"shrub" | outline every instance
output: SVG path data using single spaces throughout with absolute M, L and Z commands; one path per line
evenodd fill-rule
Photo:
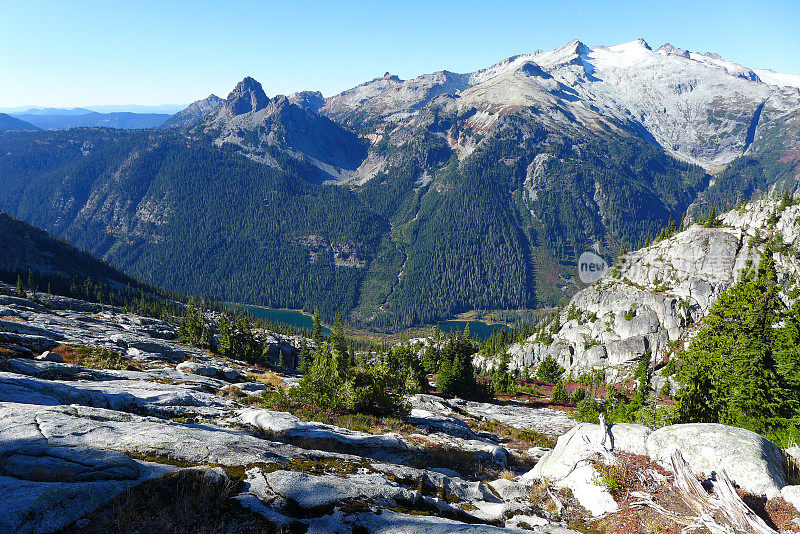
M 674 375 L 677 372 L 675 360 L 671 358 L 660 371 L 661 376 L 665 377 L 669 377 Z
M 236 468 L 227 468 L 233 479 L 216 485 L 198 469 L 182 469 L 131 487 L 115 497 L 105 505 L 85 516 L 85 526 L 79 527 L 74 523 L 63 530 L 70 532 L 93 533 L 125 533 L 142 532 L 168 534 L 186 533 L 237 532 L 278 532 L 282 528 L 260 515 L 249 510 L 234 498 L 241 490 L 240 481 L 234 473 Z
M 400 384 L 396 376 L 391 373 L 386 365 L 375 365 L 365 369 L 357 368 L 353 369 L 346 386 L 347 406 L 349 411 L 379 415 L 386 415 L 398 413 L 403 411 L 403 402 L 401 397 L 397 392 L 400 388 Z
M 244 316 L 231 320 L 223 316 L 219 326 L 221 333 L 219 344 L 219 351 L 225 356 L 246 361 L 252 363 L 256 363 L 264 361 L 263 350 L 262 344 L 256 340 L 252 332 L 250 322 L 248 318 Z
M 587 390 L 579 387 L 574 392 L 571 398 L 571 401 L 577 405 L 578 404 L 585 398 L 587 394 Z
M 598 401 L 593 395 L 586 395 L 582 401 L 577 406 L 577 411 L 572 414 L 573 418 L 579 421 L 593 423 L 599 423 L 599 414 L 603 413 L 603 407 L 600 401 Z
M 781 197 L 781 201 L 778 207 L 778 211 L 782 211 L 789 207 L 796 205 L 800 203 L 800 199 L 794 199 L 792 193 L 787 189 Z
M 348 357 L 325 343 L 316 354 L 313 365 L 301 380 L 297 388 L 290 390 L 291 397 L 299 401 L 309 403 L 321 409 L 339 413 L 354 412 L 381 415 L 408 412 L 401 396 L 403 388 L 399 378 L 384 364 L 360 368 L 350 366 Z M 281 401 L 279 397 L 272 401 Z
M 629 321 L 633 319 L 636 315 L 636 313 L 635 306 L 632 305 L 629 310 L 625 313 L 624 317 L 626 321 Z
M 476 381 L 472 359 L 475 350 L 471 342 L 461 337 L 451 337 L 441 351 L 441 364 L 437 384 L 437 388 L 440 392 L 455 395 L 463 398 L 484 399 L 491 396 L 490 388 Z
M 139 370 L 132 363 L 130 359 L 116 352 L 106 348 L 94 348 L 75 346 L 62 345 L 55 347 L 54 351 L 60 354 L 66 362 L 82 366 L 87 368 L 100 369 L 125 370 Z
M 552 356 L 548 354 L 538 367 L 536 374 L 537 378 L 546 382 L 555 382 L 559 380 L 564 373 L 565 370 L 554 360 Z
M 565 386 L 563 380 L 558 380 L 553 390 L 551 400 L 552 403 L 563 404 L 569 402 L 570 399 Z
M 599 462 L 593 462 L 593 465 L 597 472 L 595 482 L 599 485 L 606 488 L 615 497 L 621 492 L 627 473 L 626 468 L 622 465 L 610 465 Z

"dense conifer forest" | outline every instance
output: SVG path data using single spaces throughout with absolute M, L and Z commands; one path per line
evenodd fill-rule
M 543 132 L 500 136 L 460 161 L 441 138 L 427 134 L 400 146 L 378 145 L 370 149 L 396 162 L 360 187 L 322 185 L 317 168 L 274 152 L 281 169 L 247 159 L 232 145 L 215 146 L 206 139 L 176 133 L 92 128 L 41 132 L 7 132 L 0 135 L 0 208 L 72 243 L 151 284 L 212 299 L 310 311 L 318 309 L 328 323 L 339 310 L 349 325 L 390 331 L 444 319 L 469 310 L 522 310 L 556 305 L 565 294 L 557 288 L 559 272 L 569 276 L 577 254 L 596 245 L 611 258 L 621 247 L 633 248 L 658 234 L 671 221 L 678 221 L 709 180 L 702 168 L 675 160 L 641 139 L 598 136 L 555 143 Z M 764 188 L 774 178 L 757 174 L 735 174 L 752 185 L 740 184 L 734 190 Z M 535 157 L 547 157 L 546 175 L 530 177 Z M 719 188 L 708 191 L 705 202 L 734 196 Z M 742 159 L 733 166 L 762 167 Z

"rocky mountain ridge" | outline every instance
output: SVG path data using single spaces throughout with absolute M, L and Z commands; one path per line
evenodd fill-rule
M 338 179 L 357 168 L 366 156 L 366 143 L 352 133 L 306 107 L 300 107 L 282 94 L 268 99 L 260 83 L 246 76 L 231 92 L 223 103 L 211 111 L 190 131 L 190 135 L 203 133 L 212 137 L 217 145 L 229 144 L 239 146 L 244 154 L 251 158 L 278 168 L 282 168 L 271 149 L 277 149 L 279 153 L 301 161 L 319 169 L 329 179 Z
M 666 44 L 654 52 L 642 39 L 613 46 L 589 47 L 577 40 L 554 50 L 513 56 L 487 68 L 464 74 L 442 71 L 405 81 L 387 75 L 326 99 L 320 112 L 367 135 L 389 129 L 408 127 L 429 113 L 459 117 L 469 112 L 468 122 L 478 133 L 490 128 L 505 115 L 534 107 L 537 111 L 537 119 L 550 128 L 639 135 L 661 146 L 667 153 L 710 169 L 718 169 L 746 151 L 761 121 L 766 122 L 798 108 L 800 93 L 790 77 L 766 76 L 766 83 L 752 70 L 721 58 L 715 54 L 697 54 Z
M 700 54 L 666 44 L 654 51 L 643 39 L 617 45 L 589 47 L 576 39 L 555 50 L 512 56 L 486 68 L 469 73 L 440 71 L 405 81 L 390 73 L 325 99 L 319 92 L 305 91 L 288 96 L 291 103 L 332 119 L 375 142 L 391 132 L 428 126 L 430 115 L 452 117 L 480 135 L 495 126 L 504 115 L 523 113 L 530 108 L 537 109 L 534 120 L 549 129 L 580 133 L 635 135 L 657 144 L 673 156 L 716 172 L 749 149 L 762 122 L 768 122 L 800 108 L 800 88 L 795 76 L 760 69 L 763 79 L 755 71 L 711 53 Z M 361 169 L 338 176 L 339 180 L 361 183 L 375 175 L 375 167 L 386 169 L 386 162 L 361 160 Z M 474 151 L 468 140 L 453 146 L 462 158 Z M 268 101 L 259 83 L 258 110 Z M 240 85 L 258 84 L 248 77 Z M 256 111 L 249 102 L 247 112 Z M 349 170 L 358 168 L 351 160 Z
M 734 284 L 743 270 L 755 267 L 766 244 L 777 243 L 777 249 L 773 254 L 785 301 L 793 301 L 800 276 L 800 221 L 800 205 L 781 207 L 782 199 L 766 197 L 743 205 L 720 216 L 720 225 L 713 227 L 695 223 L 675 235 L 620 257 L 604 278 L 575 294 L 559 314 L 557 330 L 544 341 L 539 334 L 509 348 L 511 365 L 520 370 L 534 367 L 549 355 L 574 374 L 603 368 L 610 377 L 627 376 L 636 363 L 650 353 L 657 365 L 665 364 L 674 348 L 689 341 L 694 330 L 725 289 Z M 479 357 L 479 362 L 492 366 Z
M 191 125 L 200 120 L 204 116 L 221 105 L 224 101 L 216 95 L 212 94 L 204 99 L 198 100 L 192 103 L 184 109 L 172 115 L 158 127 L 161 129 L 174 129 L 183 128 Z

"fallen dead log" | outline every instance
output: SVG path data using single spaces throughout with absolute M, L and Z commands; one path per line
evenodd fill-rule
M 704 527 L 714 534 L 779 534 L 770 527 L 743 502 L 736 491 L 732 482 L 724 470 L 717 474 L 712 493 L 707 492 L 698 481 L 680 451 L 676 450 L 670 458 L 675 475 L 674 486 L 683 501 L 696 515 L 690 516 L 669 510 L 654 502 L 651 496 L 643 492 L 636 492 L 637 501 L 633 502 L 631 506 L 645 506 L 666 518 L 682 526 L 682 532 L 689 532 Z

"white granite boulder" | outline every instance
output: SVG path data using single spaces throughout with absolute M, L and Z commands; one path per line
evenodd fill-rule
M 785 461 L 779 448 L 769 440 L 751 431 L 719 424 L 703 423 L 693 423 L 668 426 L 651 433 L 647 440 L 647 448 L 649 456 L 663 465 L 669 465 L 669 458 L 675 450 L 680 450 L 695 474 L 709 476 L 724 469 L 732 480 L 745 491 L 770 498 L 779 496 L 782 488 L 787 485 Z

